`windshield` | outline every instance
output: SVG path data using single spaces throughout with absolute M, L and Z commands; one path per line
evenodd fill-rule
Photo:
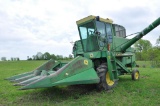
M 82 41 L 81 39 L 82 43 L 82 44 L 84 52 L 96 51 L 102 49 L 103 49 L 106 43 L 112 43 L 112 35 L 111 24 L 107 23 L 105 23 L 97 21 L 93 21 L 89 22 L 80 26 L 79 27 L 79 31 Z
M 112 35 L 111 24 L 107 23 L 103 23 L 103 22 L 96 21 L 96 23 L 97 31 L 101 33 L 100 34 L 101 39 L 99 39 L 99 44 L 102 48 L 104 46 L 106 42 L 108 43 L 112 43 Z M 104 40 L 101 40 L 102 39 Z
M 79 29 L 82 41 L 82 43 L 85 53 L 87 50 L 87 52 L 91 51 L 95 51 L 99 49 L 97 39 L 97 35 L 96 37 L 94 31 L 95 33 L 95 28 L 94 21 L 87 23 L 80 26 L 79 25 Z
M 80 32 L 82 39 L 86 39 L 88 37 L 86 36 L 91 36 L 93 33 L 95 28 L 94 27 L 94 23 L 92 22 L 85 24 L 79 27 L 80 31 Z
M 97 21 L 96 22 L 97 31 L 101 33 L 100 34 L 99 37 L 100 35 L 102 39 L 105 39 L 105 34 L 106 36 L 105 29 L 105 24 L 101 22 Z M 100 40 L 99 39 L 99 44 L 102 48 L 104 46 L 104 42 Z

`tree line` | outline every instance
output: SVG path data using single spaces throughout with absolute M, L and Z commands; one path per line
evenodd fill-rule
M 134 47 L 136 56 L 136 60 L 139 61 L 150 61 L 153 68 L 154 67 L 160 67 L 160 35 L 159 37 L 156 41 L 156 43 L 154 47 L 150 42 L 151 41 L 141 39 L 135 43 L 133 47 Z
M 73 57 L 70 53 L 68 57 L 66 56 L 60 55 L 50 54 L 49 52 L 45 52 L 44 54 L 40 52 L 38 52 L 38 53 L 34 55 L 31 57 L 27 56 L 27 60 L 48 60 L 52 59 L 57 60 L 63 60 L 72 59 Z
M 7 57 L 1 57 L 1 61 L 19 61 L 21 59 L 18 57 L 11 57 L 11 58 L 7 60 Z

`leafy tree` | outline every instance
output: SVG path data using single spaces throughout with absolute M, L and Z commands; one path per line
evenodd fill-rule
M 152 62 L 154 62 L 154 64 L 153 65 L 157 67 L 160 67 L 160 54 L 159 56 L 160 52 L 160 49 L 156 47 L 154 47 L 152 53 L 153 54 L 149 54 L 152 56 Z
M 17 61 L 21 60 L 19 59 L 21 58 L 17 57 Z
M 6 57 L 1 57 L 2 62 L 3 61 L 6 61 Z
M 156 47 L 160 49 L 160 35 L 159 37 L 156 41 Z
M 67 60 L 69 58 L 67 57 L 63 57 L 64 60 Z
M 58 60 L 62 60 L 63 58 L 63 56 L 62 55 L 58 55 L 56 56 Z
M 73 57 L 70 53 L 69 55 L 69 59 L 72 59 Z
M 32 60 L 32 58 L 28 58 L 28 60 Z
M 136 51 L 136 59 L 138 60 L 142 60 L 140 61 L 145 60 L 145 61 L 148 60 L 148 56 L 147 52 L 151 49 L 152 49 L 152 43 L 151 45 L 150 41 L 141 39 L 135 43 L 134 46 L 134 47 Z
M 31 56 L 33 57 L 33 60 L 36 60 L 36 55 Z
M 51 59 L 51 57 L 50 53 L 46 52 L 43 54 L 43 58 L 46 60 L 47 60 Z
M 51 54 L 51 58 L 55 60 L 58 58 L 53 54 Z
M 38 52 L 36 56 L 36 60 L 43 60 L 43 54 L 40 52 Z
M 11 61 L 15 60 L 13 59 L 15 58 L 11 57 Z
M 145 52 L 152 48 L 152 43 L 151 45 L 150 41 L 141 39 L 139 40 L 134 44 L 134 49 L 135 47 L 136 51 L 140 52 L 145 51 Z

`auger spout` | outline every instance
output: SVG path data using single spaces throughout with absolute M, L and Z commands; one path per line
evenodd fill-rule
M 159 25 L 160 25 L 160 17 L 157 19 L 147 27 L 143 30 L 137 35 L 133 38 L 128 41 L 126 42 L 128 43 L 123 44 L 121 47 L 121 52 L 125 52 L 126 50 L 127 49 L 133 44 L 144 36 L 155 28 Z

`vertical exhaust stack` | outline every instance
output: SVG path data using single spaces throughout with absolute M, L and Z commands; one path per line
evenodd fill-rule
M 137 35 L 133 38 L 131 39 L 126 43 L 121 46 L 121 52 L 123 52 L 123 54 L 126 50 L 127 49 L 133 44 L 147 34 L 159 25 L 160 25 L 160 17 L 157 19 L 147 27 L 143 30 Z

